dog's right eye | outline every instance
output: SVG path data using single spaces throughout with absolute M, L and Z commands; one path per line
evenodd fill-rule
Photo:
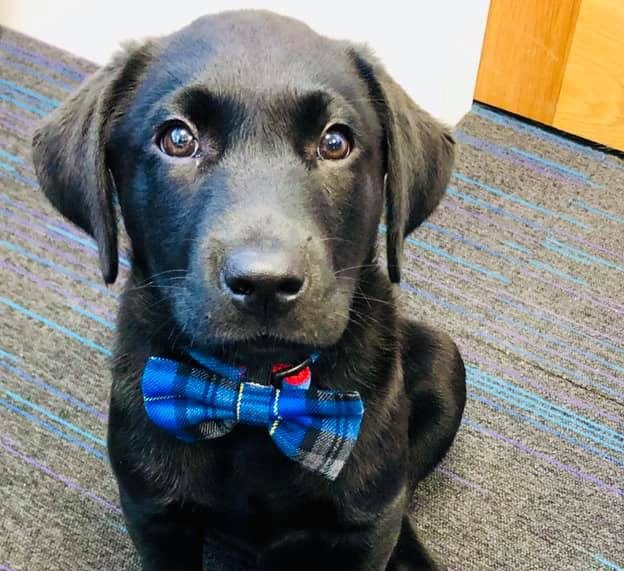
M 161 134 L 158 142 L 160 150 L 171 157 L 180 158 L 185 158 L 194 156 L 200 147 L 197 140 L 188 126 L 180 122 L 176 122 L 166 127 Z

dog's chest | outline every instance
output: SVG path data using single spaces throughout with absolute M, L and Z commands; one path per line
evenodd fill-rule
M 299 464 L 290 459 L 281 452 L 272 440 L 268 431 L 261 428 L 238 425 L 230 434 L 219 438 L 204 440 L 190 445 L 186 448 L 185 455 L 189 460 L 190 473 L 193 489 L 212 489 L 218 498 L 234 494 L 265 495 L 273 493 L 280 495 L 298 495 L 309 486 L 311 479 L 324 479 L 321 475 L 311 474 Z
M 185 474 L 178 473 L 177 478 L 184 485 L 178 490 L 184 501 L 192 500 L 207 511 L 215 525 L 224 532 L 250 541 L 265 541 L 286 528 L 309 525 L 324 520 L 336 521 L 336 498 L 326 491 L 328 485 L 320 475 L 310 473 L 281 453 L 267 434 L 256 428 L 237 427 L 233 433 L 220 439 L 198 443 L 196 453 L 206 457 L 201 465 L 179 467 Z

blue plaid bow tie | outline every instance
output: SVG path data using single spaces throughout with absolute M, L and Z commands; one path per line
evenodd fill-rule
M 284 383 L 282 389 L 243 381 L 246 369 L 225 364 L 212 357 L 192 354 L 203 368 L 198 368 L 161 357 L 149 357 L 143 373 L 142 386 L 145 409 L 149 418 L 158 426 L 187 442 L 220 437 L 231 431 L 237 423 L 266 427 L 276 445 L 285 455 L 331 480 L 336 479 L 353 448 L 359 433 L 364 407 L 358 392 L 341 392 L 311 388 L 306 389 Z

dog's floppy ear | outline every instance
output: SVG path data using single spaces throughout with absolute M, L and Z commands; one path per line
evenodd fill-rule
M 54 207 L 70 220 L 94 237 L 97 242 L 101 269 L 105 283 L 114 283 L 118 270 L 117 227 L 113 202 L 114 182 L 106 161 L 106 145 L 113 121 L 123 110 L 123 104 L 149 59 L 148 43 L 129 47 L 114 57 L 111 63 L 97 71 L 82 87 L 49 116 L 35 132 L 33 139 L 33 159 L 36 173 L 43 191 Z
M 388 269 L 391 281 L 395 283 L 400 282 L 401 256 L 404 238 L 425 220 L 437 206 L 443 195 L 451 174 L 454 158 L 454 140 L 449 130 L 416 105 L 403 89 L 391 78 L 378 60 L 365 49 L 351 49 L 351 55 L 360 74 L 366 83 L 371 99 L 375 106 L 384 130 L 385 148 L 387 247 Z

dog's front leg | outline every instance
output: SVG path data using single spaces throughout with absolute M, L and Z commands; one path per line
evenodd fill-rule
M 395 511 L 374 524 L 327 531 L 313 530 L 302 530 L 294 531 L 273 542 L 260 556 L 258 571 L 322 571 L 342 570 L 347 571 L 385 571 L 387 564 L 397 540 L 401 522 L 401 515 Z
M 443 569 L 429 554 L 417 537 L 412 523 L 408 514 L 404 518 L 399 539 L 386 569 L 386 571 L 442 571 Z
M 182 506 L 175 504 L 164 505 L 153 499 L 134 498 L 120 489 L 121 503 L 129 532 L 141 558 L 143 571 L 203 571 L 203 528 L 200 521 L 199 512 L 190 506 Z

